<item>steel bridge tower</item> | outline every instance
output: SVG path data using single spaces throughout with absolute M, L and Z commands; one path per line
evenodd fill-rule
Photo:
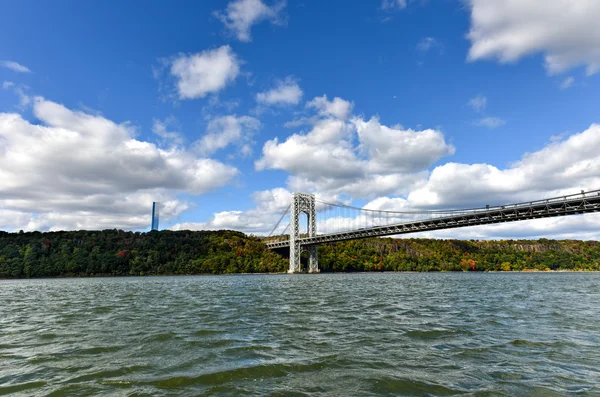
M 309 263 L 308 269 L 309 273 L 315 273 L 319 272 L 318 265 L 318 253 L 316 245 L 303 246 L 299 240 L 300 236 L 300 218 L 302 213 L 307 214 L 307 219 L 308 237 L 316 237 L 316 227 L 317 229 L 315 196 L 312 194 L 294 193 L 292 198 L 290 222 L 290 260 L 288 273 L 297 273 L 302 272 L 301 255 L 303 250 L 307 250 Z

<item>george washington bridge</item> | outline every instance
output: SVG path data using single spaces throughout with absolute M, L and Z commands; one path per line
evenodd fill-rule
M 600 189 L 575 194 L 539 200 L 496 206 L 487 206 L 479 208 L 446 210 L 401 212 L 374 210 L 327 202 L 317 199 L 314 194 L 297 193 L 293 194 L 291 204 L 285 211 L 265 241 L 269 249 L 280 251 L 289 251 L 289 273 L 303 272 L 301 261 L 301 252 L 306 251 L 308 255 L 308 272 L 319 272 L 318 264 L 317 245 L 324 243 L 365 238 L 396 235 L 462 227 L 520 221 L 524 220 L 582 214 L 600 211 Z M 306 229 L 302 230 L 303 218 L 306 217 Z M 317 231 L 317 225 L 324 230 Z M 282 230 L 278 236 L 274 234 Z

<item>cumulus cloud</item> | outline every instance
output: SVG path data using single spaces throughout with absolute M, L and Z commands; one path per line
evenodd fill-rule
M 600 3 L 596 0 L 521 0 L 517 1 L 495 0 L 468 0 L 471 10 L 471 27 L 468 35 L 471 45 L 467 59 L 473 61 L 481 59 L 498 59 L 501 63 L 514 62 L 527 55 L 538 53 L 544 53 L 546 67 L 549 73 L 554 74 L 563 72 L 575 66 L 584 65 L 589 75 L 596 73 L 600 68 L 600 26 L 597 21 L 600 10 Z
M 297 191 L 314 191 L 341 194 L 355 194 L 359 197 L 366 197 L 378 193 L 386 193 L 404 191 L 407 183 L 414 183 L 423 176 L 422 171 L 433 164 L 440 158 L 454 153 L 454 147 L 446 143 L 441 132 L 433 130 L 418 131 L 382 125 L 376 117 L 367 121 L 358 116 L 347 121 L 353 104 L 338 97 L 331 101 L 324 96 L 310 101 L 307 106 L 315 109 L 320 116 L 314 120 L 311 130 L 306 133 L 294 133 L 282 142 L 277 138 L 266 142 L 263 147 L 262 157 L 255 162 L 256 170 L 279 169 L 290 173 L 288 184 Z
M 284 19 L 281 14 L 286 5 L 286 1 L 279 1 L 270 6 L 266 4 L 261 0 L 234 0 L 229 3 L 224 11 L 214 13 L 217 17 L 225 26 L 230 32 L 236 36 L 238 40 L 245 42 L 251 42 L 251 35 L 250 31 L 252 26 L 266 20 L 276 25 L 280 25 L 284 23 Z
M 313 108 L 317 110 L 319 115 L 326 117 L 333 117 L 338 119 L 343 120 L 347 119 L 351 112 L 353 107 L 354 103 L 349 101 L 344 100 L 336 96 L 332 101 L 329 101 L 326 95 L 320 97 L 316 97 L 312 100 L 307 103 L 307 108 Z
M 303 93 L 297 82 L 292 77 L 288 77 L 282 81 L 278 81 L 275 87 L 267 91 L 256 94 L 256 99 L 259 104 L 266 105 L 295 105 L 299 103 L 302 97 Z
M 339 178 L 346 178 L 362 175 L 363 171 L 360 163 L 355 154 L 354 150 L 349 141 L 349 127 L 344 121 L 331 119 L 319 121 L 308 134 L 294 134 L 281 143 L 276 138 L 266 142 L 263 148 L 263 157 L 255 162 L 257 170 L 272 169 L 281 169 L 302 176 L 313 176 L 317 175 Z
M 506 121 L 500 118 L 496 117 L 485 117 L 480 119 L 473 121 L 473 125 L 478 126 L 484 127 L 492 129 L 497 128 L 506 124 Z
M 230 46 L 226 45 L 215 49 L 203 51 L 199 53 L 188 55 L 181 55 L 177 57 L 172 61 L 170 71 L 173 76 L 177 79 L 177 91 L 180 99 L 189 99 L 202 98 L 211 93 L 216 93 L 220 91 L 236 79 L 240 72 L 240 61 L 237 56 L 232 50 Z
M 594 123 L 587 130 L 570 136 L 564 140 L 551 143 L 539 151 L 527 154 L 519 161 L 504 170 L 488 164 L 471 164 L 449 163 L 436 167 L 431 173 L 426 183 L 411 192 L 408 197 L 409 202 L 414 206 L 456 207 L 522 201 L 577 192 L 581 189 L 589 190 L 600 188 L 600 125 Z
M 27 67 L 16 62 L 12 61 L 4 60 L 5 61 L 0 61 L 0 67 L 8 68 L 9 69 L 16 72 L 23 73 L 31 73 L 31 70 Z
M 352 122 L 357 132 L 360 144 L 359 148 L 369 160 L 367 167 L 369 173 L 374 174 L 397 173 L 412 173 L 425 169 L 443 157 L 454 154 L 455 150 L 453 146 L 446 143 L 444 136 L 440 131 L 429 129 L 418 131 L 407 129 L 388 127 L 380 123 L 378 118 L 374 117 L 367 121 L 356 117 Z
M 9 219 L 22 219 L 28 214 L 30 223 L 26 225 L 9 223 L 5 220 L 0 220 L 3 229 L 62 228 L 66 229 L 108 227 L 103 218 L 110 222 L 110 227 L 142 228 L 147 225 L 147 213 L 151 202 L 157 199 L 165 203 L 165 208 L 161 213 L 168 218 L 182 212 L 188 205 L 176 198 L 176 193 L 202 194 L 228 184 L 238 173 L 237 169 L 211 159 L 198 157 L 183 149 L 176 148 L 162 149 L 151 143 L 135 139 L 135 128 L 127 123 L 118 124 L 104 117 L 71 110 L 59 104 L 37 96 L 33 101 L 33 113 L 39 122 L 32 123 L 13 113 L 0 113 L 0 210 L 12 214 Z
M 248 116 L 244 116 L 228 115 L 210 120 L 207 127 L 207 133 L 197 141 L 194 145 L 197 151 L 203 155 L 210 155 L 221 149 L 233 144 L 239 147 L 244 156 L 251 154 L 252 150 L 250 145 L 248 144 L 253 134 L 261 128 L 261 124 L 258 119 Z

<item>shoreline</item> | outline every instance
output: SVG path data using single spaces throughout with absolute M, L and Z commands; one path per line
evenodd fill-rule
M 271 272 L 269 273 L 228 273 L 214 274 L 210 273 L 192 274 L 180 274 L 136 275 L 103 275 L 71 276 L 67 275 L 61 276 L 23 278 L 0 278 L 0 281 L 33 280 L 70 279 L 88 279 L 111 278 L 142 278 L 165 277 L 197 277 L 220 276 L 234 276 L 265 275 L 269 276 L 282 275 L 306 275 L 310 273 L 302 273 L 290 274 L 286 272 Z M 320 274 L 439 274 L 443 273 L 456 274 L 499 274 L 540 273 L 544 274 L 561 273 L 600 273 L 598 270 L 539 270 L 489 271 L 431 271 L 427 272 L 411 271 L 365 271 L 361 272 L 357 271 L 347 272 L 322 272 L 311 275 L 316 276 Z

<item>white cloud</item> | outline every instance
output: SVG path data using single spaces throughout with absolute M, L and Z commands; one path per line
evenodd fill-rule
M 594 123 L 586 131 L 572 135 L 565 140 L 551 143 L 541 150 L 524 155 L 522 159 L 506 169 L 500 169 L 490 164 L 471 164 L 449 163 L 436 167 L 431 173 L 427 182 L 409 194 L 408 199 L 412 206 L 429 206 L 455 208 L 466 206 L 489 204 L 500 204 L 561 195 L 571 193 L 577 193 L 580 189 L 589 190 L 600 188 L 600 125 Z
M 406 8 L 407 4 L 407 0 L 382 0 L 381 7 L 381 8 L 385 10 L 400 9 Z
M 264 233 L 265 230 L 269 228 L 269 222 L 275 219 L 270 217 L 266 218 L 261 214 L 257 216 L 247 212 L 241 211 L 221 211 L 223 212 L 214 213 L 210 220 L 206 222 L 188 222 L 178 223 L 169 228 L 172 230 L 235 230 L 250 234 Z
M 484 111 L 487 105 L 487 99 L 485 96 L 479 95 L 477 97 L 471 98 L 467 104 L 475 111 L 479 113 L 480 112 Z
M 8 81 L 4 81 L 1 88 L 8 90 L 12 90 L 19 99 L 19 103 L 16 107 L 22 111 L 26 109 L 31 102 L 31 97 L 24 92 L 29 88 L 25 85 L 18 85 L 12 82 Z
M 149 227 L 150 221 L 150 210 L 153 201 L 159 201 L 161 206 L 161 219 L 169 219 L 179 215 L 188 208 L 188 203 L 173 199 L 171 195 L 159 190 L 134 193 L 89 196 L 75 199 L 71 197 L 59 196 L 44 201 L 40 200 L 40 206 L 32 208 L 25 200 L 20 203 L 7 202 L 11 205 L 23 204 L 23 210 L 0 210 L 0 223 L 3 229 L 22 230 L 47 230 L 54 231 L 58 230 L 105 229 L 136 229 Z
M 147 225 L 147 214 L 151 202 L 158 198 L 166 205 L 163 215 L 167 217 L 174 216 L 186 208 L 187 204 L 176 199 L 176 193 L 202 194 L 228 184 L 238 173 L 236 169 L 209 158 L 198 158 L 188 151 L 176 148 L 162 149 L 151 143 L 134 139 L 135 129 L 127 123 L 118 124 L 104 117 L 71 110 L 63 106 L 37 96 L 33 102 L 33 113 L 40 122 L 33 124 L 14 113 L 0 113 L 0 211 L 29 214 L 30 225 L 2 223 L 3 228 L 15 229 L 56 228 L 69 229 L 83 227 L 87 228 L 108 227 L 103 218 L 111 222 L 110 227 L 142 228 Z
M 468 0 L 471 10 L 471 27 L 468 36 L 472 44 L 468 56 L 469 61 L 496 58 L 501 62 L 514 62 L 528 54 L 544 53 L 547 71 L 552 74 L 560 73 L 575 66 L 586 65 L 588 75 L 596 73 L 600 68 L 600 25 L 597 20 L 600 13 L 600 1 L 593 0 Z
M 275 87 L 267 91 L 256 94 L 256 99 L 259 104 L 266 105 L 295 105 L 299 103 L 302 97 L 303 93 L 298 84 L 293 78 L 289 77 L 284 80 L 277 82 Z
M 408 174 L 403 174 L 375 175 L 377 174 L 364 175 L 351 179 L 342 179 L 333 177 L 317 176 L 306 177 L 292 176 L 288 177 L 288 185 L 291 190 L 298 192 L 318 192 L 322 194 L 342 196 L 343 195 L 353 198 L 372 198 L 391 194 L 396 195 L 406 195 L 416 186 L 418 186 L 426 181 L 428 174 L 427 170 Z
M 255 162 L 257 170 L 272 169 L 281 169 L 296 175 L 312 177 L 313 176 L 343 178 L 350 178 L 362 175 L 364 171 L 361 162 L 357 159 L 354 149 L 349 141 L 350 128 L 343 120 L 327 119 L 320 120 L 308 134 L 293 134 L 280 144 L 277 138 L 266 142 L 263 148 L 263 157 Z
M 183 144 L 183 138 L 179 132 L 172 131 L 168 131 L 168 127 L 178 123 L 174 117 L 169 117 L 163 121 L 157 119 L 153 119 L 153 126 L 152 130 L 155 134 L 159 136 L 167 143 L 171 143 L 177 145 Z
M 354 103 L 342 99 L 336 96 L 333 101 L 329 101 L 326 95 L 321 96 L 323 97 L 316 97 L 311 101 L 306 104 L 307 108 L 316 108 L 320 116 L 327 117 L 334 117 L 338 119 L 343 120 L 347 119 L 353 107 Z
M 561 89 L 567 89 L 571 87 L 572 87 L 575 82 L 575 81 L 574 77 L 570 76 L 566 78 L 565 78 L 560 85 Z
M 224 211 L 216 213 L 206 222 L 198 223 L 189 222 L 176 224 L 170 229 L 175 230 L 213 230 L 228 229 L 239 230 L 247 233 L 264 234 L 270 232 L 282 214 L 288 207 L 291 201 L 291 194 L 287 189 L 281 188 L 275 188 L 270 190 L 256 192 L 252 195 L 252 199 L 255 203 L 255 208 L 247 211 Z
M 506 124 L 506 121 L 500 118 L 496 117 L 484 117 L 473 122 L 473 125 L 478 126 L 484 127 L 492 129 L 497 128 Z
M 201 98 L 211 93 L 219 92 L 236 79 L 240 72 L 240 62 L 236 54 L 233 53 L 230 46 L 226 45 L 212 50 L 207 50 L 191 55 L 181 55 L 174 59 L 171 65 L 170 73 L 177 78 L 177 90 L 180 99 L 188 99 Z
M 290 174 L 288 185 L 298 191 L 313 191 L 332 194 L 351 194 L 357 197 L 369 197 L 381 193 L 385 194 L 403 192 L 412 184 L 424 177 L 422 171 L 433 164 L 440 158 L 454 153 L 454 147 L 446 143 L 441 132 L 432 130 L 417 131 L 398 127 L 389 127 L 382 125 L 376 117 L 367 121 L 357 116 L 346 122 L 353 104 L 340 98 L 330 101 L 324 95 L 309 102 L 308 107 L 315 108 L 322 118 L 316 118 L 310 132 L 293 134 L 282 142 L 277 138 L 266 142 L 263 147 L 262 157 L 255 162 L 256 170 L 277 169 L 286 171 Z
M 274 24 L 279 25 L 284 23 L 281 13 L 286 5 L 286 1 L 277 1 L 270 7 L 261 0 L 235 0 L 230 2 L 224 12 L 216 12 L 215 14 L 228 30 L 236 36 L 238 40 L 245 42 L 251 42 L 251 37 L 250 30 L 253 25 L 266 20 Z
M 258 119 L 248 116 L 243 116 L 229 115 L 210 120 L 207 127 L 207 133 L 194 144 L 195 148 L 200 154 L 209 155 L 232 144 L 236 145 L 240 148 L 242 155 L 246 156 L 252 153 L 252 148 L 248 143 L 253 134 L 262 127 Z
M 374 117 L 367 121 L 355 117 L 352 122 L 357 132 L 360 144 L 359 148 L 369 160 L 367 166 L 368 172 L 372 174 L 411 173 L 420 171 L 427 168 L 439 159 L 446 156 L 454 154 L 455 148 L 445 142 L 444 136 L 441 132 L 430 129 L 418 131 L 407 129 L 388 127 L 380 123 L 378 118 Z
M 5 60 L 6 61 L 0 61 L 0 67 L 4 67 L 16 72 L 25 73 L 31 73 L 31 70 L 25 66 L 13 61 L 9 61 Z

